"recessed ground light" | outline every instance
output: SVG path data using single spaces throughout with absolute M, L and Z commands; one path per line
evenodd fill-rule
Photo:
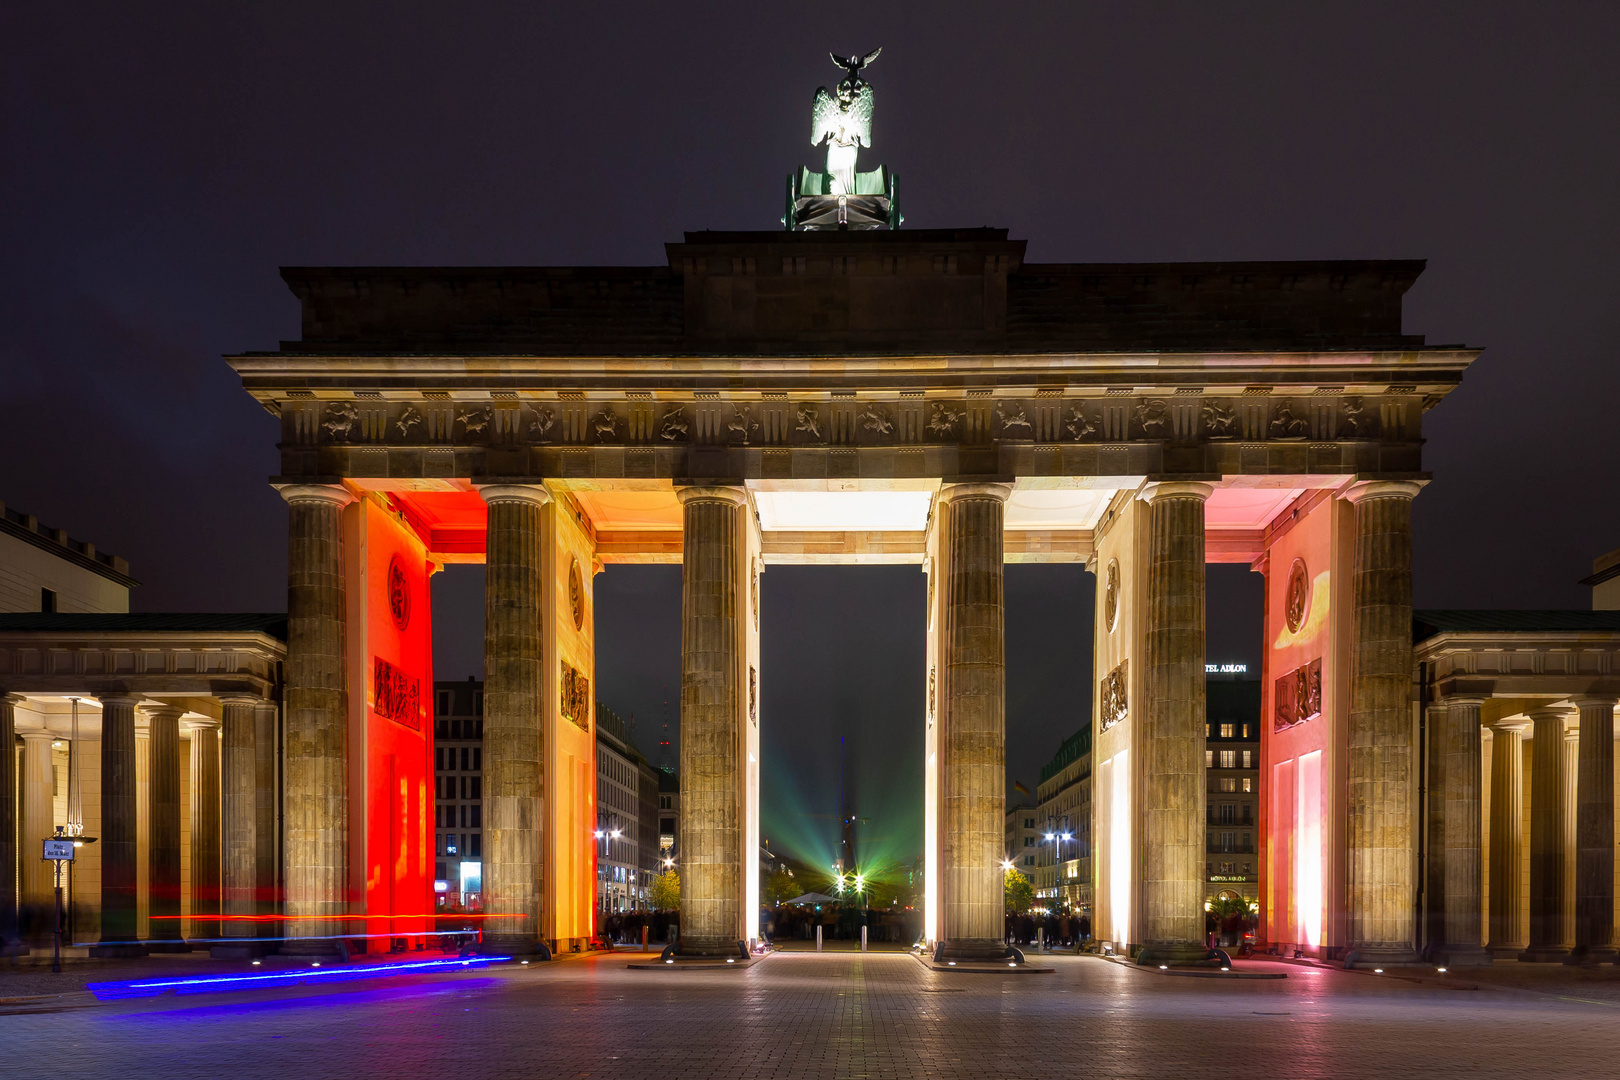
M 733 958 L 728 958 L 726 961 L 728 964 L 735 963 L 735 959 Z
M 1016 962 L 1009 962 L 1008 965 L 1011 969 L 1012 968 L 1016 967 Z
M 668 959 L 664 961 L 667 964 L 672 964 L 674 963 L 673 959 Z
M 320 968 L 320 963 L 316 962 L 311 964 L 312 968 Z
M 1383 969 L 1381 968 L 1376 968 L 1378 969 L 1375 969 L 1375 973 L 1383 974 Z
M 1167 965 L 1160 965 L 1159 967 L 1160 971 L 1167 970 Z
M 1442 966 L 1437 969 L 1439 973 L 1446 973 L 1448 968 Z
M 1223 966 L 1220 970 L 1223 972 L 1229 972 L 1231 969 L 1228 967 Z
M 956 966 L 956 962 L 952 961 L 948 961 L 948 966 Z
M 252 963 L 253 966 L 260 966 L 261 962 L 260 960 L 253 960 Z

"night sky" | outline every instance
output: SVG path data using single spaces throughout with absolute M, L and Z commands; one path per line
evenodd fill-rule
M 13 4 L 0 16 L 0 499 L 131 561 L 136 611 L 283 610 L 286 510 L 264 479 L 276 470 L 276 424 L 243 394 L 221 353 L 273 347 L 298 333 L 297 308 L 276 267 L 327 264 L 656 264 L 683 229 L 773 229 L 787 172 L 821 157 L 806 144 L 812 91 L 839 78 L 825 53 L 885 50 L 867 74 L 877 93 L 874 147 L 861 162 L 895 169 L 909 227 L 1008 226 L 1034 261 L 1426 257 L 1429 269 L 1407 298 L 1406 332 L 1488 349 L 1460 389 L 1424 422 L 1434 483 L 1414 504 L 1418 606 L 1587 607 L 1590 560 L 1620 543 L 1612 342 L 1620 337 L 1620 121 L 1620 6 L 1592 4 L 1225 4 L 861 6 L 849 29 L 807 5 L 549 5 L 259 4 Z M 819 857 L 837 810 L 841 738 L 867 837 L 887 854 L 915 850 L 920 830 L 924 578 L 916 567 L 770 568 L 764 582 L 765 832 Z M 1008 774 L 1027 782 L 1089 708 L 1092 577 L 1077 567 L 1008 568 Z M 598 689 L 655 759 L 664 703 L 678 701 L 679 568 L 613 567 L 597 580 Z M 436 582 L 439 677 L 463 678 L 481 666 L 481 571 L 461 567 Z M 1258 578 L 1240 567 L 1217 567 L 1210 576 L 1210 659 L 1258 662 Z

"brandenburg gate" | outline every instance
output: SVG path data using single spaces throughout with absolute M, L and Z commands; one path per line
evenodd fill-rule
M 1093 623 L 1096 680 L 1071 688 L 1074 711 L 1095 717 L 1095 935 L 1166 960 L 1203 957 L 1205 565 L 1243 562 L 1265 575 L 1265 776 L 1287 786 L 1288 821 L 1262 821 L 1268 873 L 1295 938 L 1358 962 L 1394 962 L 1414 955 L 1417 829 L 1410 560 L 1410 505 L 1423 486 L 1423 418 L 1460 380 L 1476 350 L 1428 345 L 1402 330 L 1402 297 L 1423 268 L 1411 261 L 1033 265 L 1005 230 L 827 230 L 688 234 L 655 267 L 292 268 L 282 274 L 302 306 L 302 336 L 273 352 L 231 356 L 247 390 L 281 423 L 279 476 L 290 519 L 284 860 L 290 933 L 321 937 L 341 920 L 430 911 L 430 572 L 449 562 L 487 565 L 483 885 L 492 947 L 574 949 L 592 933 L 594 794 L 594 575 L 609 562 L 683 565 L 680 809 L 683 955 L 720 955 L 757 936 L 761 696 L 759 597 L 769 566 L 798 563 L 912 563 L 927 575 L 927 670 L 894 674 L 926 685 L 926 936 L 952 958 L 1001 957 L 1005 697 L 1003 569 L 1008 562 L 1085 563 L 1099 578 Z M 836 206 L 853 221 L 864 205 L 853 194 Z

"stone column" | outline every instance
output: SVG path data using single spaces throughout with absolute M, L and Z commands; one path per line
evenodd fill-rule
M 542 488 L 503 484 L 478 489 L 488 506 L 486 574 L 482 887 L 485 911 L 507 917 L 485 921 L 485 947 L 507 953 L 532 952 L 541 932 L 542 746 L 541 715 L 542 670 L 541 597 L 546 578 L 542 538 L 543 511 L 551 496 Z
M 1492 957 L 1482 946 L 1481 921 L 1483 877 L 1481 854 L 1482 810 L 1482 775 L 1481 698 L 1454 697 L 1447 700 L 1444 722 L 1444 875 L 1445 879 L 1443 960 L 1450 966 L 1489 966 Z
M 27 951 L 21 944 L 18 913 L 18 893 L 15 886 L 18 879 L 18 787 L 15 718 L 15 705 L 23 700 L 20 696 L 0 692 L 0 957 Z
M 250 939 L 254 936 L 255 926 L 243 917 L 255 915 L 257 794 L 256 789 L 255 721 L 257 697 L 227 697 L 222 699 L 223 717 L 221 728 L 221 914 L 238 917 L 221 923 L 218 937 Z M 255 948 L 245 945 L 215 945 L 212 955 L 236 957 L 254 954 Z
M 1490 847 L 1489 944 L 1494 956 L 1514 957 L 1525 948 L 1520 895 L 1522 851 L 1522 734 L 1529 725 L 1516 719 L 1493 723 Z
M 1614 719 L 1615 697 L 1584 697 L 1574 700 L 1579 712 L 1574 855 L 1576 867 L 1574 945 L 1570 963 L 1613 962 L 1617 956 L 1613 944 L 1614 914 Z
M 681 885 L 679 951 L 684 957 L 735 954 L 742 935 L 743 893 L 742 809 L 738 801 L 745 690 L 738 685 L 745 640 L 740 593 L 745 578 L 744 525 L 748 493 L 741 486 L 679 488 L 684 524 L 683 563 L 681 727 L 678 827 Z
M 1007 954 L 1004 940 L 1003 859 L 1005 801 L 1004 505 L 1011 489 L 1005 485 L 957 484 L 942 488 L 935 509 L 943 574 L 938 649 L 940 828 L 943 850 L 941 938 L 945 958 L 969 960 L 999 959 Z
M 1347 766 L 1346 901 L 1347 966 L 1415 962 L 1413 872 L 1413 749 L 1411 707 L 1413 668 L 1411 620 L 1411 503 L 1421 485 L 1403 480 L 1355 483 L 1344 496 L 1354 504 L 1355 544 L 1352 583 L 1350 693 Z
M 1539 709 L 1529 714 L 1533 724 L 1532 761 L 1529 945 L 1519 958 L 1526 961 L 1558 961 L 1569 955 L 1565 942 L 1564 909 L 1565 873 L 1565 789 L 1567 782 L 1563 742 L 1565 709 Z
M 181 812 L 180 800 L 181 776 L 179 721 L 183 709 L 164 705 L 149 712 L 148 860 L 150 947 L 153 951 L 190 951 L 182 936 Z
M 1207 802 L 1205 670 L 1205 545 L 1204 504 L 1213 490 L 1208 484 L 1173 482 L 1152 485 L 1145 497 L 1149 503 L 1149 556 L 1144 627 L 1143 712 L 1140 733 L 1142 752 L 1142 943 L 1150 961 L 1162 963 L 1203 959 L 1208 953 L 1204 932 L 1205 807 Z
M 138 800 L 135 742 L 135 708 L 140 698 L 126 695 L 101 696 L 101 825 L 100 829 L 101 883 L 101 943 L 91 949 L 92 956 L 121 957 L 145 955 L 145 947 L 137 944 Z
M 200 721 L 191 728 L 191 776 L 190 857 L 192 937 L 207 940 L 220 937 L 219 923 L 211 917 L 220 913 L 221 885 L 221 796 L 219 727 L 211 721 Z
M 285 826 L 286 912 L 290 917 L 281 951 L 307 954 L 333 951 L 330 938 L 346 929 L 340 918 L 348 912 L 347 850 L 348 842 L 348 698 L 345 667 L 347 610 L 341 521 L 343 509 L 354 497 L 339 485 L 290 485 L 280 489 L 289 506 L 288 652 L 285 667 Z
M 278 710 L 275 702 L 260 701 L 255 710 L 255 913 L 261 915 L 281 914 L 279 890 L 280 785 L 279 772 L 280 743 Z M 269 922 L 260 924 L 258 937 L 279 937 L 282 928 Z
M 42 852 L 42 841 L 54 835 L 55 821 L 53 800 L 54 772 L 52 748 L 53 734 L 46 730 L 22 732 L 24 746 L 20 784 L 21 820 L 18 839 L 20 859 L 20 931 L 25 940 L 33 944 L 48 944 L 54 929 L 54 878 L 51 864 L 38 857 Z

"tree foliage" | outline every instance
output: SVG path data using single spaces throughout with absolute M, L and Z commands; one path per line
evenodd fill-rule
M 781 868 L 770 874 L 764 883 L 763 892 L 765 904 L 775 906 L 802 894 L 805 890 L 801 888 L 795 876 L 785 868 Z
M 1004 874 L 1004 902 L 1006 911 L 1015 914 L 1023 914 L 1029 911 L 1035 899 L 1033 886 L 1029 878 L 1018 869 L 1009 867 Z
M 649 902 L 654 909 L 663 910 L 672 910 L 679 907 L 680 899 L 680 881 L 678 871 L 671 869 L 654 877 L 649 888 Z

